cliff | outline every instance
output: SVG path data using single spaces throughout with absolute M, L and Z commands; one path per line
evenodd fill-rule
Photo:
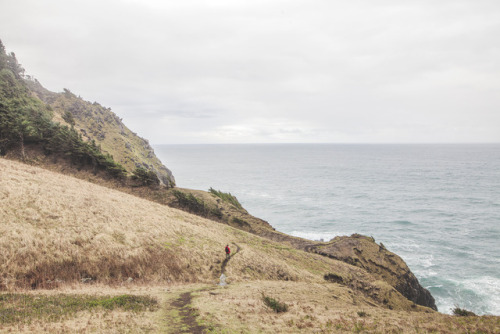
M 37 80 L 26 80 L 24 80 L 32 93 L 50 107 L 54 112 L 53 121 L 73 127 L 79 132 L 86 141 L 95 141 L 105 153 L 109 153 L 116 161 L 125 167 L 127 171 L 132 172 L 137 168 L 141 168 L 154 172 L 162 183 L 168 187 L 175 187 L 175 179 L 170 170 L 164 166 L 156 156 L 148 141 L 130 130 L 115 113 L 96 102 L 86 101 L 66 89 L 61 93 L 53 93 L 44 88 Z
M 170 170 L 164 166 L 156 156 L 148 141 L 138 136 L 125 126 L 120 118 L 109 109 L 98 104 L 86 101 L 65 89 L 63 93 L 54 93 L 47 90 L 35 79 L 24 75 L 24 69 L 18 63 L 14 53 L 7 54 L 0 40 L 0 154 L 4 155 L 14 151 L 22 160 L 26 159 L 26 147 L 31 145 L 40 148 L 38 153 L 62 157 L 78 168 L 91 168 L 95 172 L 102 170 L 116 178 L 127 176 L 155 176 L 152 181 L 168 187 L 175 187 L 175 180 Z

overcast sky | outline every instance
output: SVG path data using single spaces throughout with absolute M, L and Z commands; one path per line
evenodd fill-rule
M 291 0 L 217 0 L 211 1 L 95 0 L 0 0 L 0 37 L 9 52 L 14 50 L 20 63 L 48 89 L 59 92 L 66 88 L 88 100 L 111 108 L 134 131 L 154 144 L 204 143 L 331 142 L 335 143 L 500 142 L 500 0 L 381 0 L 377 1 Z

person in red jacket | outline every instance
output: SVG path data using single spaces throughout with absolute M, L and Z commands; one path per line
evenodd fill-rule
M 225 250 L 226 254 L 226 258 L 230 258 L 230 249 L 228 245 L 226 245 Z

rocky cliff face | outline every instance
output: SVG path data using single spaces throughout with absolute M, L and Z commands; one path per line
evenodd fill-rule
M 434 299 L 428 290 L 422 287 L 415 276 L 410 270 L 404 261 L 397 255 L 387 250 L 382 244 L 378 245 L 372 238 L 356 234 L 349 237 L 347 236 L 337 237 L 325 244 L 317 244 L 308 246 L 306 250 L 336 259 L 340 260 L 361 268 L 387 282 L 408 299 L 420 305 L 429 307 L 437 311 Z
M 148 141 L 140 137 L 125 126 L 120 118 L 108 108 L 102 106 L 96 102 L 93 103 L 86 101 L 65 89 L 63 93 L 53 93 L 44 88 L 38 81 L 26 80 L 27 85 L 36 96 L 53 109 L 54 113 L 53 121 L 72 126 L 81 133 L 83 139 L 89 141 L 93 140 L 101 147 L 102 151 L 113 156 L 114 160 L 124 166 L 129 172 L 133 172 L 137 167 L 154 172 L 163 185 L 169 187 L 175 186 L 175 179 L 170 170 L 164 166 L 156 156 Z

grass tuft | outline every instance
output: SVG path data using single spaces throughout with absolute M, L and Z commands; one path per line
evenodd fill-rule
M 277 313 L 286 312 L 288 311 L 288 305 L 277 300 L 271 297 L 267 296 L 263 293 L 262 294 L 262 299 L 265 305 L 272 309 L 273 310 Z
M 357 313 L 359 317 L 366 317 L 369 315 L 364 311 L 358 311 Z
M 452 311 L 453 315 L 458 316 L 476 316 L 476 314 L 472 312 L 465 309 L 463 309 L 457 306 L 456 305 Z

